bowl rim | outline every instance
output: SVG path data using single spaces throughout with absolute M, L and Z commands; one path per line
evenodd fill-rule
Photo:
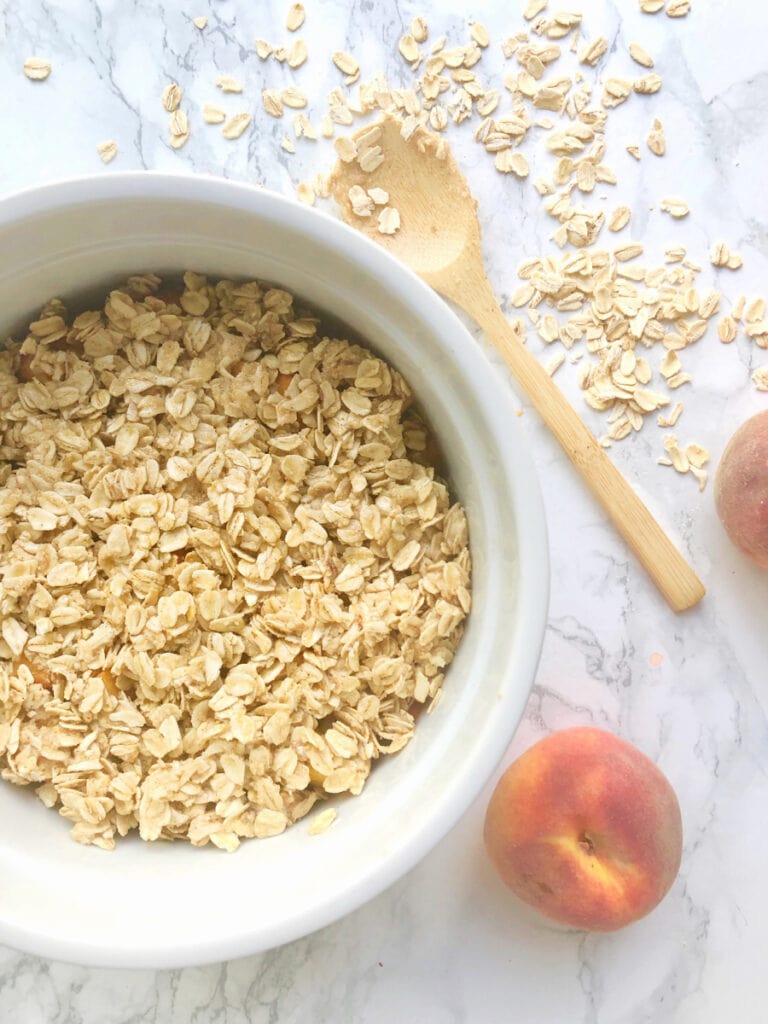
M 110 967 L 174 967 L 198 965 L 243 957 L 296 940 L 332 923 L 371 900 L 412 869 L 458 822 L 496 771 L 520 721 L 532 687 L 543 644 L 549 600 L 549 552 L 543 498 L 523 430 L 514 415 L 509 415 L 510 398 L 482 346 L 475 340 L 450 306 L 411 270 L 376 243 L 333 216 L 266 189 L 214 175 L 157 171 L 124 171 L 68 177 L 17 190 L 0 197 L 0 229 L 58 209 L 107 201 L 163 199 L 171 188 L 175 199 L 232 207 L 276 219 L 297 231 L 349 256 L 393 288 L 439 332 L 458 340 L 454 356 L 463 371 L 472 363 L 472 376 L 481 375 L 491 397 L 486 404 L 506 476 L 515 480 L 515 515 L 520 535 L 527 539 L 518 549 L 519 592 L 526 597 L 518 606 L 518 616 L 525 616 L 527 643 L 514 662 L 514 675 L 527 680 L 525 687 L 508 686 L 495 711 L 507 723 L 473 760 L 471 773 L 466 773 L 452 786 L 452 797 L 394 855 L 358 877 L 332 905 L 317 903 L 300 922 L 293 920 L 274 930 L 274 941 L 253 943 L 245 949 L 241 933 L 226 941 L 192 938 L 183 948 L 149 944 L 139 953 L 116 942 L 108 949 L 50 936 L 0 920 L 0 942 L 25 952 L 71 962 Z

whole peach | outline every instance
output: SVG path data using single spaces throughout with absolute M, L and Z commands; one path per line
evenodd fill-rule
M 577 726 L 557 732 L 536 743 L 507 769 L 491 797 L 485 820 L 484 837 L 488 854 L 503 881 L 522 899 L 553 920 L 589 931 L 612 931 L 647 915 L 667 893 L 679 869 L 682 850 L 682 829 L 679 805 L 670 783 L 653 762 L 634 746 L 604 730 Z
M 732 437 L 719 463 L 715 485 L 715 497 L 718 514 L 732 542 L 745 554 L 760 566 L 768 569 L 768 410 L 746 421 Z

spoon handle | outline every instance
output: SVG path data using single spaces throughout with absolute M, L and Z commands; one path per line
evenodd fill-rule
M 525 348 L 520 337 L 501 311 L 488 281 L 484 277 L 478 288 L 462 287 L 460 304 L 480 325 L 504 357 L 520 386 L 613 522 L 628 545 L 674 611 L 680 612 L 698 603 L 705 594 L 705 587 L 644 504 L 606 454 L 579 416 L 536 358 Z

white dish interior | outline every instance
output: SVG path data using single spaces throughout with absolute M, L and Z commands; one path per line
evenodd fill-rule
M 235 855 L 169 843 L 145 844 L 132 837 L 111 853 L 76 845 L 68 838 L 68 822 L 41 805 L 31 791 L 0 783 L 0 941 L 31 952 L 91 964 L 169 967 L 226 959 L 278 945 L 327 924 L 378 893 L 417 862 L 461 816 L 498 763 L 521 716 L 537 664 L 544 627 L 548 589 L 548 564 L 543 510 L 536 479 L 513 408 L 513 396 L 449 308 L 421 282 L 375 246 L 340 223 L 268 193 L 214 179 L 126 173 L 61 183 L 11 196 L 0 203 L 0 336 L 26 320 L 51 295 L 70 296 L 115 285 L 131 272 L 194 269 L 213 276 L 258 277 L 276 282 L 344 321 L 407 377 L 441 440 L 453 484 L 469 515 L 473 564 L 473 611 L 435 714 L 421 718 L 413 741 L 402 753 L 378 763 L 361 797 L 337 801 L 340 816 L 328 832 L 312 838 L 303 821 L 275 839 L 247 841 Z

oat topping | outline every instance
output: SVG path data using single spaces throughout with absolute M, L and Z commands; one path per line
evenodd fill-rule
M 329 807 L 314 815 L 307 829 L 308 835 L 319 835 L 328 830 L 336 819 L 337 815 L 337 811 L 333 808 Z
M 107 848 L 136 828 L 144 840 L 183 839 L 232 851 L 242 838 L 276 835 L 329 794 L 360 793 L 377 757 L 402 750 L 413 734 L 418 709 L 435 702 L 470 605 L 466 519 L 433 469 L 433 442 L 399 373 L 361 346 L 331 335 L 283 289 L 258 283 L 213 282 L 189 272 L 179 287 L 148 273 L 109 293 L 104 306 L 72 317 L 58 299 L 47 303 L 21 342 L 9 341 L 0 354 L 0 764 L 4 780 L 34 787 L 43 802 L 71 820 L 73 839 Z

